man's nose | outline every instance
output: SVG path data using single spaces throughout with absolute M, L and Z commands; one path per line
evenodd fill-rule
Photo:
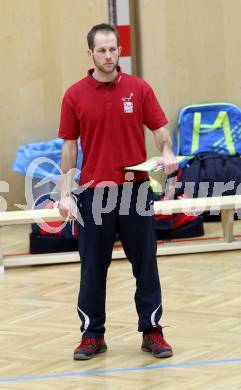
M 109 58 L 107 59 L 111 58 L 111 52 L 107 50 L 106 53 L 106 58 Z

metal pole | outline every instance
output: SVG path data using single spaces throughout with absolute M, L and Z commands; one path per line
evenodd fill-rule
M 108 0 L 108 11 L 109 23 L 112 25 L 116 26 L 117 24 L 117 13 L 116 4 L 116 0 Z

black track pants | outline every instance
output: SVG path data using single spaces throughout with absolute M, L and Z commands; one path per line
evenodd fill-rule
M 78 205 L 80 222 L 79 231 L 79 248 L 81 260 L 81 269 L 80 288 L 78 300 L 78 313 L 82 323 L 81 329 L 83 338 L 94 337 L 105 334 L 105 308 L 107 271 L 111 261 L 113 245 L 118 234 L 127 257 L 132 265 L 133 274 L 136 279 L 135 303 L 139 319 L 138 330 L 143 332 L 148 330 L 151 326 L 157 324 L 162 314 L 161 293 L 156 257 L 156 241 L 153 216 L 146 214 L 145 207 L 151 215 L 152 203 L 152 196 L 148 182 L 139 181 L 118 186 L 114 188 L 87 189 L 79 195 Z

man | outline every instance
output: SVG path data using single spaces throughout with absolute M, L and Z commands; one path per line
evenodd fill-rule
M 172 357 L 172 349 L 164 339 L 161 326 L 157 324 L 162 314 L 161 291 L 156 259 L 156 243 L 153 225 L 153 218 L 146 209 L 151 203 L 151 195 L 147 173 L 141 172 L 131 172 L 126 175 L 125 166 L 131 166 L 146 161 L 146 152 L 143 125 L 145 124 L 153 133 L 161 154 L 157 166 L 163 164 L 167 175 L 177 169 L 177 163 L 172 151 L 172 144 L 168 131 L 163 127 L 167 120 L 150 86 L 143 80 L 123 73 L 117 65 L 121 50 L 118 34 L 115 28 L 107 24 L 100 24 L 92 28 L 88 34 L 87 39 L 89 48 L 88 53 L 94 64 L 94 69 L 89 70 L 87 76 L 69 88 L 63 97 L 59 136 L 64 139 L 61 168 L 64 175 L 59 209 L 62 216 L 75 217 L 74 208 L 75 204 L 71 195 L 72 174 L 66 175 L 76 167 L 77 153 L 77 140 L 80 136 L 83 158 L 78 204 L 80 224 L 79 228 L 79 248 L 81 259 L 81 277 L 78 304 L 78 313 L 82 322 L 82 341 L 74 352 L 74 359 L 83 360 L 93 358 L 96 353 L 105 352 L 107 348 L 104 338 L 106 283 L 107 272 L 111 259 L 113 245 L 118 233 L 126 254 L 131 263 L 136 282 L 135 302 L 139 320 L 138 330 L 143 333 L 142 351 L 150 352 L 156 357 Z M 140 199 L 145 199 L 145 207 L 140 206 Z

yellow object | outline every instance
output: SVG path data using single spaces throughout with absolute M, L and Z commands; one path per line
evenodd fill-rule
M 149 177 L 150 181 L 150 185 L 153 192 L 157 194 L 161 194 L 163 191 L 163 190 L 162 186 L 160 182 L 151 177 Z

